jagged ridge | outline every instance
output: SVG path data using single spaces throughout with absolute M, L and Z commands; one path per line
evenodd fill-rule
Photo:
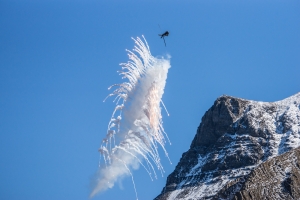
M 219 198 L 221 194 L 225 194 L 226 189 L 244 179 L 261 164 L 277 156 L 296 148 L 300 146 L 300 93 L 299 93 L 281 101 L 273 102 L 260 102 L 247 100 L 224 95 L 218 98 L 204 116 L 189 150 L 183 154 L 181 159 L 174 171 L 168 177 L 166 186 L 156 200 L 169 199 L 212 199 Z M 240 191 L 241 187 L 237 188 L 224 198 L 229 199 L 233 198 L 234 194 Z

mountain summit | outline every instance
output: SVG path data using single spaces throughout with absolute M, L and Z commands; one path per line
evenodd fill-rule
M 174 171 L 168 176 L 166 185 L 159 196 L 154 199 L 159 200 L 163 200 L 184 199 L 188 200 L 205 199 L 264 199 L 267 197 L 273 199 L 300 199 L 300 93 L 296 94 L 283 100 L 275 102 L 265 102 L 253 101 L 224 95 L 218 98 L 210 109 L 204 115 L 189 150 L 183 154 Z

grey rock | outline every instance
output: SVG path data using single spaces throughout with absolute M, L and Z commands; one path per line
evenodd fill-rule
M 174 171 L 168 176 L 166 185 L 160 195 L 155 200 L 174 199 L 242 199 L 249 199 L 244 188 L 256 188 L 248 185 L 256 181 L 251 178 L 253 173 L 257 174 L 256 170 L 274 159 L 281 158 L 280 155 L 289 151 L 298 160 L 297 153 L 292 153 L 296 148 L 300 146 L 300 93 L 295 95 L 281 101 L 271 103 L 265 102 L 258 102 L 224 95 L 218 98 L 210 109 L 204 115 L 189 150 L 183 154 Z M 287 166 L 292 169 L 288 175 L 278 183 L 281 189 L 274 197 L 297 198 L 298 193 L 295 185 L 299 182 L 299 170 L 296 165 L 281 165 Z M 257 196 L 250 192 L 252 199 L 260 199 L 268 196 Z M 269 194 L 271 189 L 264 188 L 264 194 Z M 261 184 L 267 183 L 267 178 L 257 180 L 262 182 Z M 269 183 L 275 180 L 269 179 Z M 287 162 L 279 160 L 278 162 Z M 281 177 L 278 173 L 277 177 Z M 273 184 L 269 184 L 271 188 Z
M 246 200 L 269 199 L 287 199 L 285 200 L 294 199 L 300 199 L 300 149 L 299 147 L 279 156 L 273 158 L 261 164 L 256 168 L 248 175 L 242 178 L 237 179 L 235 182 L 227 185 L 220 190 L 217 195 L 215 195 L 213 199 L 227 199 Z

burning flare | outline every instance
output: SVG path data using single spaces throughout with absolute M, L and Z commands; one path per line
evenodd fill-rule
M 157 178 L 155 167 L 163 174 L 164 170 L 159 158 L 158 148 L 160 145 L 169 160 L 168 154 L 165 148 L 166 141 L 165 136 L 169 142 L 167 135 L 163 128 L 163 125 L 160 105 L 162 104 L 168 115 L 169 115 L 161 99 L 164 92 L 168 70 L 170 67 L 169 55 L 167 59 L 161 58 L 156 58 L 151 55 L 149 47 L 146 40 L 143 35 L 144 42 L 138 37 L 134 40 L 136 45 L 132 51 L 126 50 L 130 60 L 126 63 L 121 63 L 122 71 L 117 71 L 121 75 L 123 79 L 127 79 L 127 82 L 113 85 L 107 89 L 116 88 L 108 97 L 115 96 L 116 105 L 109 123 L 106 136 L 103 140 L 99 149 L 100 155 L 104 160 L 105 166 L 99 166 L 96 183 L 94 188 L 90 195 L 92 197 L 96 194 L 114 186 L 115 182 L 125 175 L 130 175 L 133 181 L 131 169 L 137 169 L 141 165 L 148 173 L 151 179 Z

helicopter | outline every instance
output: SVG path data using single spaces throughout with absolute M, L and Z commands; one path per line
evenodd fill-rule
M 169 34 L 169 32 L 167 31 L 162 34 L 158 34 L 164 41 L 165 47 L 166 45 L 166 43 L 164 37 L 168 36 Z

